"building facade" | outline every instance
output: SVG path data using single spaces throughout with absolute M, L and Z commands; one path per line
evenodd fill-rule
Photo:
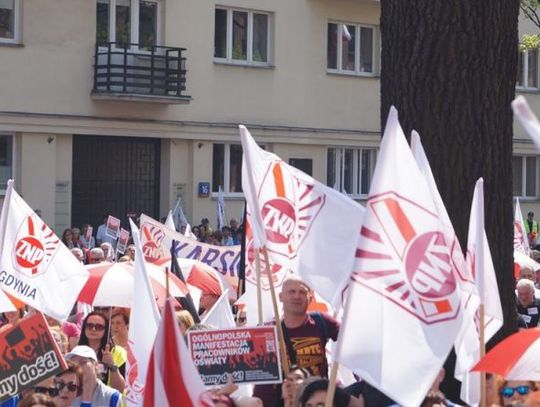
M 45 221 L 59 230 L 89 222 L 95 226 L 109 213 L 125 221 L 128 214 L 146 213 L 157 218 L 164 216 L 180 197 L 189 220 L 196 225 L 205 216 L 215 225 L 216 194 L 220 185 L 225 193 L 227 218 L 240 218 L 243 210 L 241 187 L 241 149 L 237 126 L 244 123 L 262 146 L 323 182 L 363 201 L 367 196 L 380 138 L 379 90 L 380 2 L 369 0 L 272 0 L 223 0 L 218 2 L 193 0 L 0 0 L 0 183 L 14 176 L 16 188 L 31 206 L 40 210 Z M 516 126 L 514 168 L 514 191 L 521 197 L 524 210 L 538 206 L 538 155 L 521 129 Z M 523 54 L 518 90 L 526 94 L 534 110 L 540 111 L 537 51 Z M 535 29 L 522 22 L 523 32 Z

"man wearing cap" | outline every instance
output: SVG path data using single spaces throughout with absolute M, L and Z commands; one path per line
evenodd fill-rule
M 82 393 L 73 403 L 73 407 L 94 407 L 98 406 L 109 407 L 120 407 L 122 402 L 122 396 L 118 391 L 106 385 L 97 378 L 97 357 L 95 351 L 88 346 L 82 345 L 78 345 L 70 352 L 65 355 L 65 359 L 80 365 L 83 372 L 83 386 Z
M 311 299 L 311 291 L 307 284 L 297 277 L 288 277 L 283 283 L 279 298 L 283 305 L 283 318 L 281 322 L 289 364 L 307 369 L 313 375 L 328 377 L 328 366 L 325 348 L 329 339 L 336 341 L 339 330 L 339 322 L 327 314 L 321 313 L 308 313 L 307 309 Z M 281 385 L 259 385 L 254 388 L 254 396 L 262 399 L 264 407 L 279 405 L 281 396 Z
M 527 236 L 529 239 L 529 245 L 532 249 L 533 248 L 535 247 L 538 236 L 539 229 L 538 228 L 538 222 L 534 220 L 534 212 L 530 211 L 529 211 L 527 216 L 527 220 L 525 222 L 525 228 Z

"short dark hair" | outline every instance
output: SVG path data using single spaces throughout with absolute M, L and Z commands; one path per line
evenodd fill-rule
M 305 386 L 300 397 L 300 406 L 304 407 L 309 399 L 318 391 L 327 391 L 329 383 L 328 379 L 317 379 L 319 380 L 314 380 Z M 351 396 L 342 389 L 336 386 L 335 393 L 333 399 L 333 407 L 345 407 L 348 405 Z

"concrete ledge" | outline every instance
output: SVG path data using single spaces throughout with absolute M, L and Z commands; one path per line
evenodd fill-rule
M 189 104 L 192 99 L 190 96 L 183 96 L 179 97 L 175 96 L 161 96 L 141 94 L 132 93 L 128 94 L 116 92 L 110 92 L 92 91 L 91 94 L 92 99 L 97 100 L 117 101 L 124 102 L 138 102 L 162 104 Z

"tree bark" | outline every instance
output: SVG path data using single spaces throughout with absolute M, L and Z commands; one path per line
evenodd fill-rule
M 381 0 L 381 35 L 382 39 L 381 74 L 381 120 L 383 129 L 390 106 L 394 105 L 398 110 L 401 124 L 407 136 L 415 128 L 420 134 L 440 192 L 462 247 L 466 249 L 470 207 L 475 183 L 480 176 L 484 178 L 486 232 L 491 248 L 504 313 L 505 323 L 495 340 L 499 340 L 516 330 L 513 266 L 512 154 L 512 127 L 513 119 L 510 104 L 514 97 L 517 72 L 518 24 L 519 0 L 494 0 L 487 2 L 464 0 L 443 1 L 433 0 Z M 453 376 L 453 366 L 446 376 Z

